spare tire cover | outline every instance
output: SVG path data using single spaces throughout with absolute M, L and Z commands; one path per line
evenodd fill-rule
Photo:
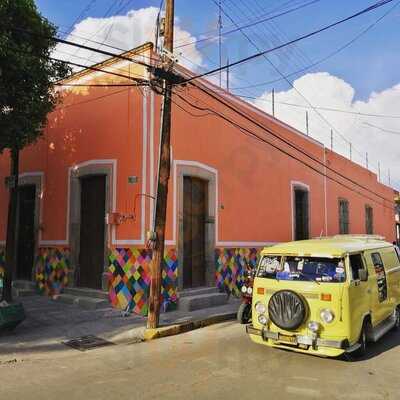
M 306 307 L 304 302 L 298 294 L 289 290 L 282 290 L 273 294 L 269 302 L 268 307 L 269 317 L 275 325 L 282 329 L 289 330 L 293 330 L 299 327 L 305 319 L 306 315 Z

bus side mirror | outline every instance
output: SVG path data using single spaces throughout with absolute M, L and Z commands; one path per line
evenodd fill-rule
M 360 269 L 358 270 L 359 276 L 360 281 L 368 281 L 368 271 L 365 269 Z

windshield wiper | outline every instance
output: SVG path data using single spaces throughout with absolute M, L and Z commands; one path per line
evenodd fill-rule
M 302 276 L 306 278 L 307 280 L 315 282 L 319 285 L 320 285 L 320 281 L 319 283 L 316 279 L 314 279 L 301 271 L 297 271 L 294 273 L 297 273 Z

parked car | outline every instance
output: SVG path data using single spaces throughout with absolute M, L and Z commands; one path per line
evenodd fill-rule
M 395 247 L 380 237 L 367 235 L 339 235 L 335 237 L 285 243 L 266 248 L 262 251 L 254 281 L 252 307 L 252 323 L 245 328 L 253 341 L 265 345 L 288 349 L 300 352 L 332 357 L 347 353 L 362 355 L 366 352 L 367 342 L 375 342 L 390 330 L 400 328 L 400 256 Z

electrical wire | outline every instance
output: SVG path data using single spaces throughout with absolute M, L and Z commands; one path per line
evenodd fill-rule
M 364 14 L 372 11 L 389 3 L 395 0 L 382 0 L 358 12 L 347 17 L 325 26 L 319 29 L 303 35 L 292 40 L 274 47 L 257 53 L 228 64 L 222 67 L 214 69 L 204 73 L 188 78 L 184 83 L 190 82 L 197 79 L 201 78 L 228 68 L 231 68 L 236 66 L 247 62 L 272 52 L 283 48 L 306 39 L 321 33 L 355 18 Z
M 101 69 L 94 66 L 87 66 L 77 63 L 63 60 L 51 57 L 48 57 L 48 59 L 53 61 L 65 63 L 70 65 L 79 67 L 99 72 L 106 74 L 112 75 L 124 78 L 135 81 L 143 81 L 140 79 L 136 78 L 126 75 Z M 65 78 L 66 79 L 72 78 L 70 77 L 72 76 Z
M 106 60 L 105 61 L 95 64 L 87 66 L 88 65 L 78 64 L 76 65 L 82 65 L 82 68 L 96 67 L 102 65 Z M 144 79 L 143 75 L 136 74 L 129 71 L 129 76 L 132 77 L 136 77 L 140 79 Z M 87 58 L 82 56 L 75 55 L 74 58 L 78 58 L 85 61 L 91 61 Z M 108 70 L 112 72 L 117 71 L 117 72 L 121 70 L 117 68 L 113 68 L 109 66 L 107 66 Z M 68 56 L 72 56 L 70 53 L 58 50 L 57 49 L 57 53 L 63 54 Z M 83 71 L 84 70 L 79 70 L 78 73 Z M 67 62 L 69 61 L 65 60 L 63 60 Z
M 396 119 L 400 119 L 400 115 L 375 114 L 370 113 L 366 113 L 355 111 L 343 110 L 335 108 L 330 107 L 314 106 L 314 108 L 320 110 L 324 111 L 335 112 L 353 115 L 369 117 L 380 118 Z M 308 109 L 309 107 L 305 105 L 296 104 L 294 103 L 274 101 L 278 104 L 299 108 Z M 259 101 L 265 102 L 272 103 L 272 100 L 262 99 L 258 97 L 252 96 L 248 96 L 235 94 L 235 96 L 242 98 L 249 99 L 253 99 Z
M 235 107 L 222 99 L 219 95 L 213 93 L 208 90 L 203 88 L 202 86 L 192 82 L 192 85 L 200 90 L 218 102 L 222 104 L 235 113 L 262 130 L 266 132 L 283 143 L 285 144 L 309 158 L 314 162 L 320 165 L 336 174 L 342 178 L 359 187 L 366 191 L 370 192 L 370 190 L 357 182 L 335 170 L 322 162 L 316 158 L 311 154 L 305 151 L 298 148 L 297 144 L 296 144 L 285 138 L 281 137 L 281 136 L 257 121 L 253 117 L 248 115 L 244 112 Z M 387 201 L 392 201 L 375 193 L 373 194 L 381 198 Z M 196 100 L 201 101 L 200 98 Z M 242 127 L 244 129 L 248 129 L 246 128 Z
M 352 146 L 351 142 L 332 125 L 310 102 L 294 85 L 291 81 L 284 77 L 283 73 L 276 67 L 272 61 L 267 58 L 265 54 L 262 54 L 263 58 L 274 68 L 277 73 L 281 75 L 292 88 L 306 101 L 313 110 L 321 119 L 323 121 L 335 132 L 347 143 Z M 244 37 L 259 51 L 260 51 L 259 47 L 255 44 L 247 34 L 241 30 L 240 30 Z M 363 154 L 356 149 L 353 150 L 363 158 Z M 227 17 L 234 23 L 236 22 L 225 12 L 224 12 Z M 396 2 L 395 6 L 388 11 L 391 12 L 397 4 Z M 212 0 L 215 4 L 216 4 L 216 0 Z
M 175 95 L 195 109 L 212 112 L 216 116 L 221 118 L 238 129 L 242 132 L 255 139 L 274 148 L 304 165 L 320 175 L 325 177 L 346 188 L 357 193 L 361 196 L 370 200 L 388 209 L 392 209 L 392 207 L 379 202 L 379 201 L 347 185 L 335 178 L 321 171 L 315 167 L 297 157 L 280 146 L 269 141 L 264 138 L 262 138 L 249 129 L 242 126 L 232 120 L 232 119 L 213 109 L 200 107 L 190 102 L 178 93 L 174 92 Z M 335 170 L 317 160 L 313 159 L 320 164 L 327 170 L 330 170 L 342 178 L 348 180 L 367 192 L 385 201 L 392 203 L 392 199 L 388 199 L 376 193 L 375 193 L 347 177 L 343 176 Z M 304 155 L 305 153 L 296 147 L 294 149 Z M 259 125 L 253 120 L 254 125 Z
M 288 10 L 272 16 L 261 19 L 243 26 L 237 27 L 228 31 L 222 32 L 220 36 L 226 36 L 237 32 L 241 29 L 247 29 L 255 26 L 259 24 L 264 23 L 299 10 L 321 1 L 322 0 L 313 0 L 306 3 Z M 197 44 L 210 41 L 215 41 L 219 36 L 209 36 L 200 39 L 177 46 L 175 46 L 175 49 Z
M 383 132 L 393 134 L 400 135 L 400 131 L 396 131 L 380 127 L 370 123 L 364 122 L 364 125 L 366 125 L 370 127 L 371 128 L 373 128 Z
M 146 63 L 139 60 L 132 59 L 132 58 L 117 54 L 110 52 L 104 50 L 96 49 L 92 47 L 76 43 L 66 40 L 50 36 L 38 34 L 34 32 L 25 29 L 19 28 L 12 28 L 13 30 L 21 32 L 35 36 L 45 38 L 53 41 L 57 43 L 60 43 L 91 51 L 97 53 L 111 57 L 131 62 L 135 63 L 139 65 L 149 68 L 153 67 Z
M 73 29 L 76 23 L 78 23 L 83 17 L 97 1 L 98 0 L 91 0 L 80 13 L 76 19 L 72 22 L 67 30 L 66 35 L 67 37 Z
M 239 22 L 245 24 L 245 23 L 254 22 L 260 18 L 262 18 L 272 14 L 272 13 L 277 12 L 283 9 L 287 6 L 288 6 L 292 3 L 295 3 L 299 0 L 289 0 L 282 4 L 265 13 L 254 20 L 254 19 L 245 18 L 241 18 Z M 212 33 L 218 33 L 218 29 L 212 29 L 210 30 L 201 32 L 193 33 L 193 36 L 200 36 L 200 37 L 211 34 Z M 180 39 L 174 40 L 175 48 L 177 48 L 177 44 L 185 41 L 186 39 L 187 38 L 184 38 Z M 230 25 L 225 26 L 226 29 L 231 28 L 235 26 L 232 24 Z
M 149 86 L 149 84 L 144 84 L 146 83 L 140 84 L 77 84 L 59 83 L 55 83 L 54 86 L 71 87 L 132 87 L 145 86 Z
M 352 39 L 341 46 L 331 53 L 319 60 L 303 68 L 287 74 L 284 78 L 280 78 L 268 81 L 246 86 L 231 88 L 234 90 L 254 88 L 262 86 L 267 86 L 279 82 L 283 80 L 307 71 L 323 63 L 341 52 L 350 46 L 376 26 L 380 22 L 396 8 L 399 4 L 399 1 L 396 4 L 375 21 L 363 30 Z

